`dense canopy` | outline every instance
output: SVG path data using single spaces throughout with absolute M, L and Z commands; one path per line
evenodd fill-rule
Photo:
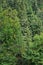
M 0 0 L 0 65 L 43 65 L 43 0 Z

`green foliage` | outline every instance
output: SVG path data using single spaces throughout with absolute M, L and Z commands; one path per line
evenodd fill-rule
M 42 5 L 43 1 L 41 0 L 32 0 L 34 1 L 30 0 L 0 0 L 0 65 L 43 65 L 43 3 Z
M 17 13 L 16 9 L 14 10 L 13 10 L 9 8 L 10 9 L 5 10 L 1 13 L 0 14 L 1 14 L 0 17 L 1 22 L 0 23 L 0 45 L 1 43 L 0 48 L 0 60 L 2 64 L 2 62 L 5 63 L 3 62 L 10 63 L 11 61 L 12 65 L 13 65 L 13 64 L 15 60 L 15 54 L 19 52 L 20 52 L 21 47 L 20 43 L 22 43 L 21 39 L 22 40 L 21 34 L 21 30 L 20 26 L 21 28 L 20 24 L 19 20 L 20 21 L 18 17 L 17 18 Z M 19 44 L 19 45 L 18 46 L 18 44 Z
M 33 37 L 35 34 L 40 34 L 41 30 L 42 22 L 41 21 L 36 15 L 32 14 L 31 15 L 29 18 L 30 24 L 30 28 L 32 32 Z
M 34 39 L 34 42 L 29 44 L 29 48 L 26 52 L 25 56 L 23 57 L 26 57 L 29 61 L 31 58 L 32 62 L 36 63 L 34 64 L 37 65 L 42 64 L 43 65 L 43 34 L 42 32 L 40 35 L 35 35 L 33 39 Z M 31 62 L 31 61 L 30 61 L 30 62 Z

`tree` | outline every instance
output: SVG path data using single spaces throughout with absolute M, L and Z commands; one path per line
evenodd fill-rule
M 32 0 L 34 1 L 30 0 L 0 0 L 0 65 L 43 65 L 43 6 L 42 8 L 43 4 L 42 5 L 43 1 L 41 0 Z
M 14 62 L 14 65 L 15 65 L 15 61 L 13 60 L 17 60 L 15 58 L 15 54 L 20 53 L 21 52 L 22 44 L 20 43 L 22 43 L 21 39 L 22 41 L 21 29 L 20 22 L 18 21 L 20 21 L 18 17 L 17 16 L 18 13 L 17 13 L 16 9 L 12 10 L 13 9 L 9 8 L 5 10 L 1 13 L 0 14 L 1 14 L 0 19 L 1 20 L 0 25 L 0 45 L 1 43 L 0 48 L 0 59 L 1 63 L 0 61 L 1 64 L 7 63 L 8 65 L 11 64 L 13 65 Z

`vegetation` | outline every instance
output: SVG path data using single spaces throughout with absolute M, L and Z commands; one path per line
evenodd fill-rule
M 34 1 L 30 0 L 0 0 L 0 65 L 43 65 L 43 0 L 32 0 Z

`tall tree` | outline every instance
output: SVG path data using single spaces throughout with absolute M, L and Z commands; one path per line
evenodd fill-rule
M 20 21 L 18 17 L 17 18 L 17 13 L 16 9 L 12 10 L 13 9 L 9 8 L 0 13 L 1 14 L 0 17 L 0 21 L 1 19 L 0 24 L 0 45 L 1 43 L 0 48 L 0 56 L 1 64 L 6 63 L 9 65 L 10 64 L 14 65 L 12 64 L 14 63 L 14 64 L 15 65 L 14 59 L 15 61 L 15 54 L 19 52 L 20 53 L 21 52 L 22 44 L 22 40 L 21 29 L 20 22 L 18 21 Z M 1 61 L 1 59 L 2 59 L 2 60 Z

